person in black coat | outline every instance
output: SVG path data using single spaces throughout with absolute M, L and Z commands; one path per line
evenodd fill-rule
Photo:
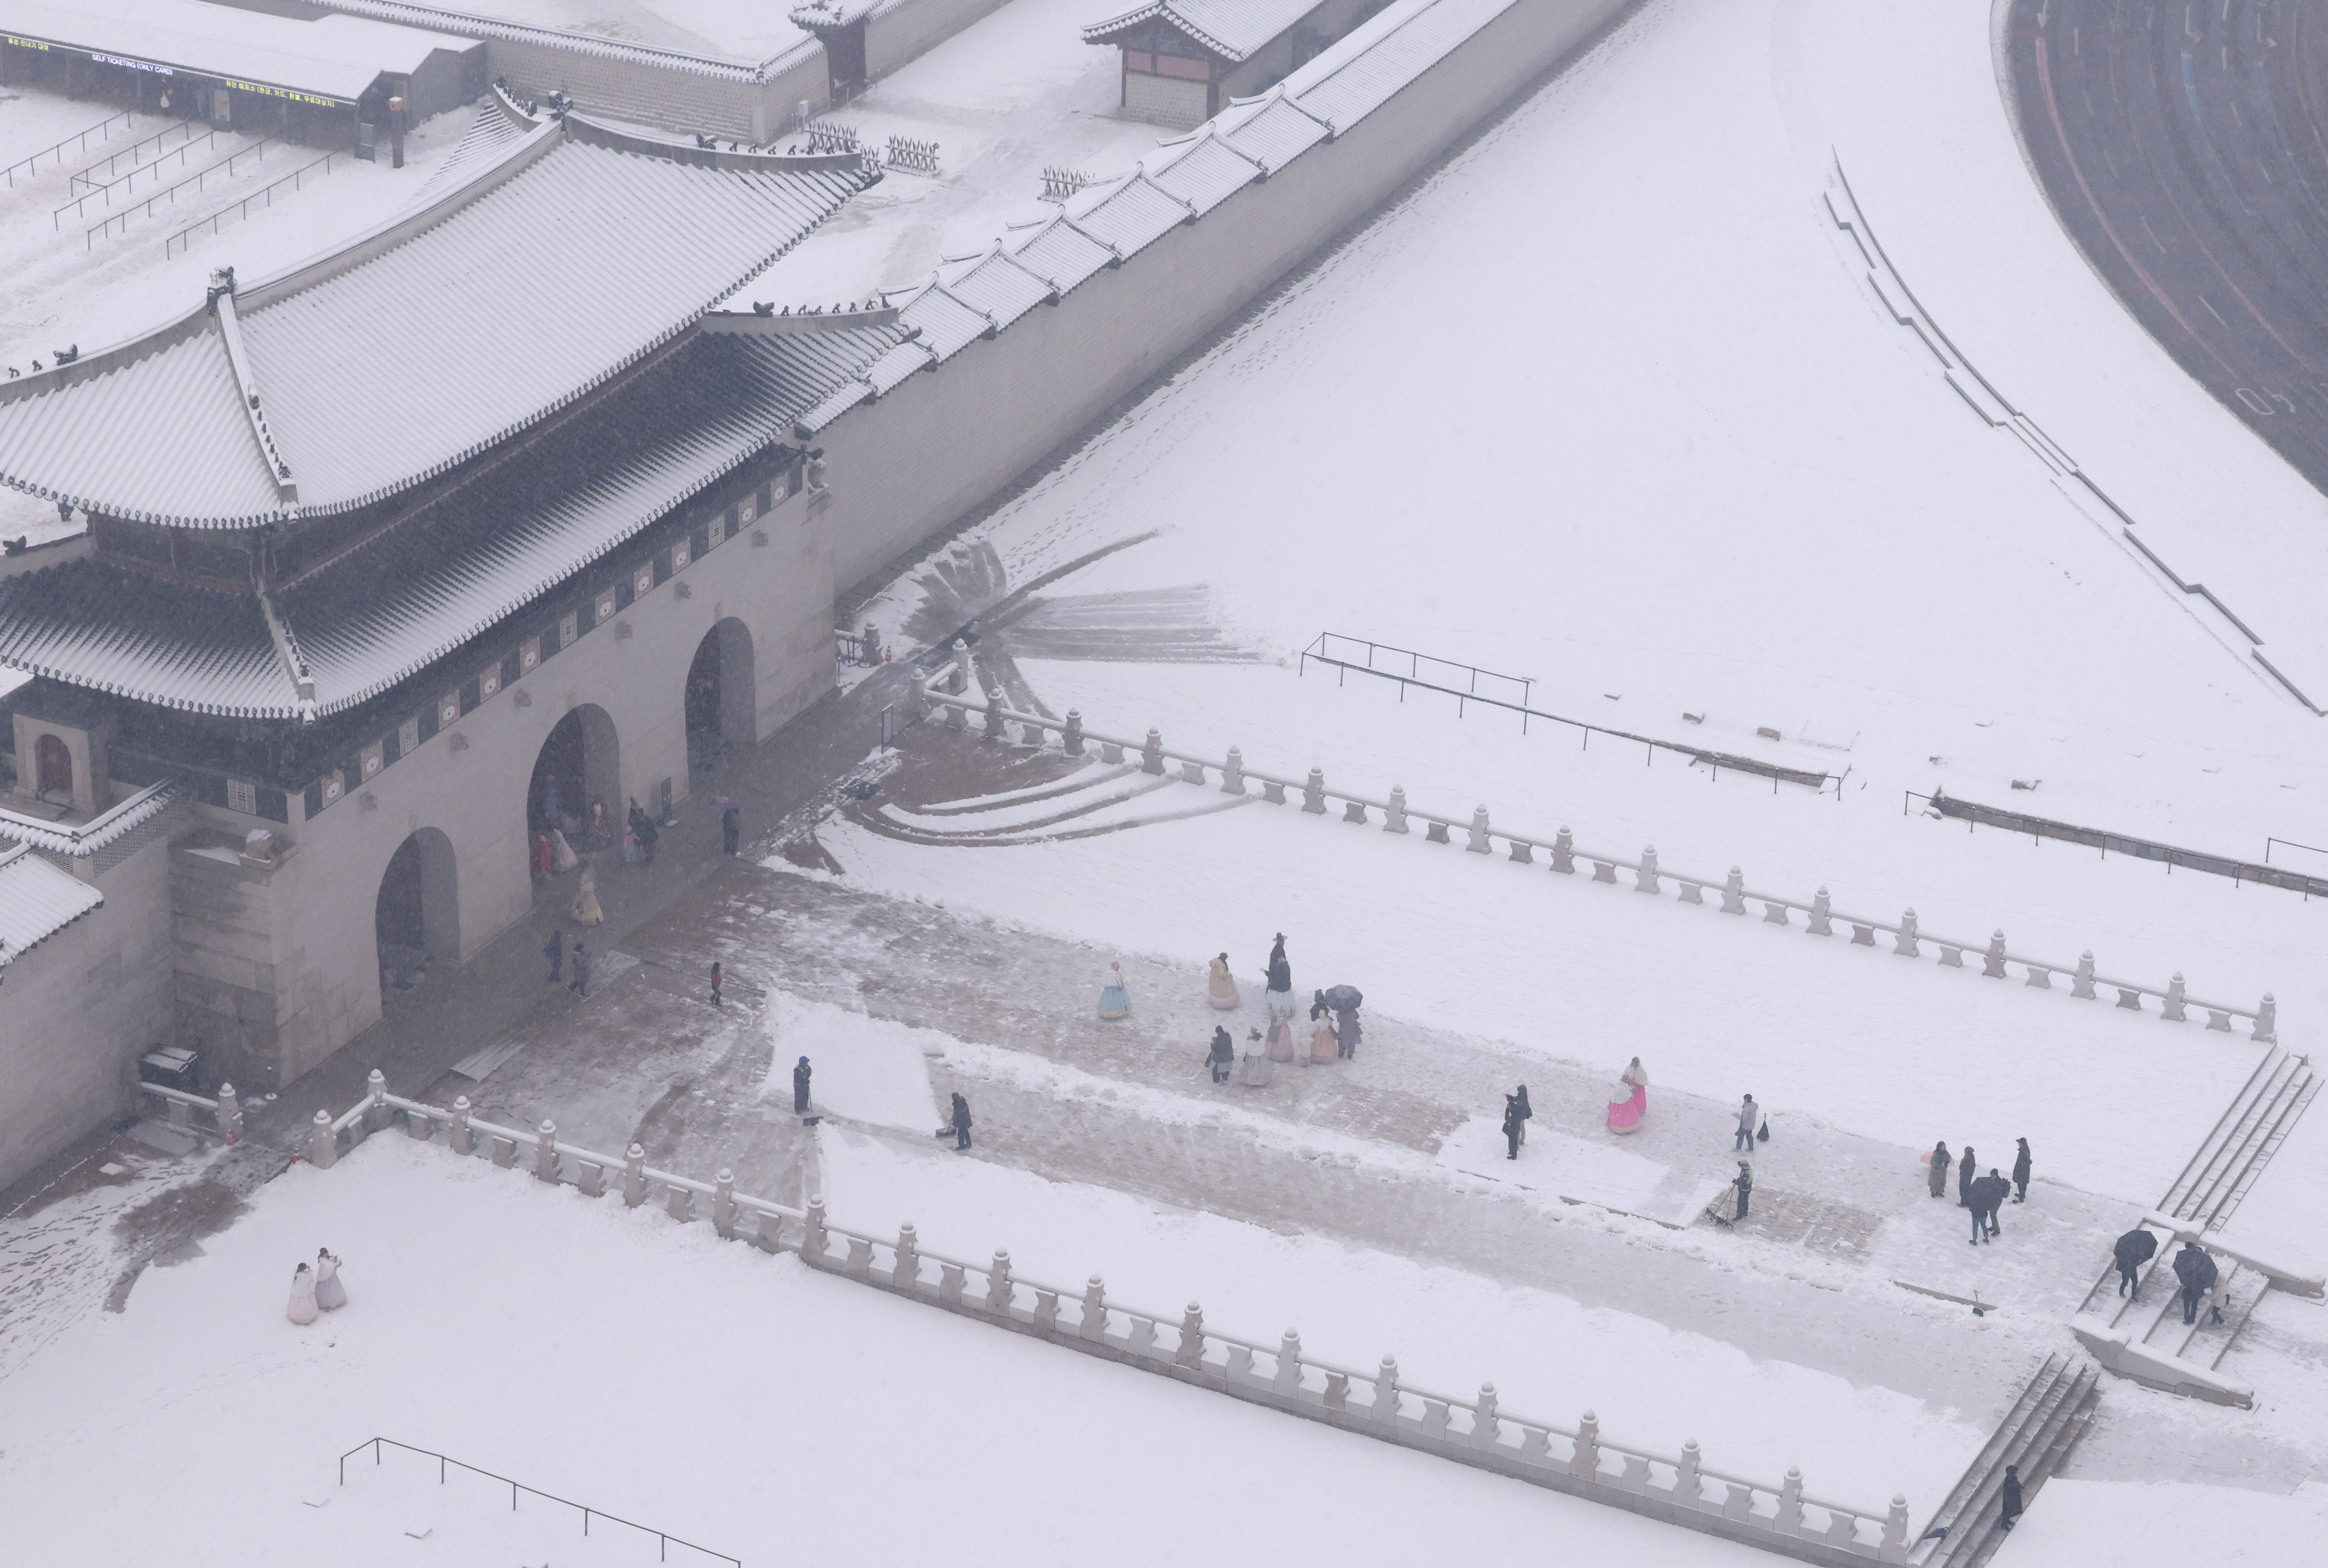
M 1507 1159 L 1516 1160 L 1524 1123 L 1516 1097 L 1507 1096 L 1506 1113 L 1502 1123 L 1502 1131 L 1507 1141 Z
M 1958 1166 L 1958 1188 L 1960 1207 L 1971 1207 L 1970 1189 L 1977 1176 L 1975 1150 L 1968 1145 L 1962 1150 Z
M 2145 1227 L 2138 1226 L 2119 1237 L 2114 1244 L 2114 1257 L 2121 1277 L 2119 1294 L 2125 1295 L 2137 1288 L 2137 1272 L 2141 1264 L 2148 1261 L 2155 1254 L 2157 1244 L 2155 1235 Z
M 1226 1082 L 1236 1059 L 1233 1039 L 1224 1027 L 1216 1027 L 1206 1059 L 1211 1074 L 1211 1081 L 1216 1084 Z
M 1519 1141 L 1524 1144 L 1526 1137 L 1526 1123 L 1532 1117 L 1533 1113 L 1525 1084 L 1520 1084 L 1515 1094 L 1507 1096 L 1507 1110 L 1516 1111 L 1519 1124 Z
M 805 1114 L 810 1108 L 812 1069 L 809 1057 L 804 1055 L 800 1056 L 793 1075 L 795 1113 Z
M 2217 1283 L 2218 1269 L 2214 1260 L 2196 1242 L 2186 1242 L 2173 1262 L 2173 1271 L 2180 1283 L 2186 1326 L 2194 1323 L 2198 1300 Z M 2218 1310 L 2213 1316 L 2219 1322 L 2220 1314 Z
M 972 1115 L 965 1098 L 960 1092 L 954 1092 L 952 1096 L 951 1125 L 957 1140 L 955 1146 L 957 1151 L 968 1150 L 971 1146 Z
M 1970 1188 L 1970 1205 L 1973 1221 L 1974 1244 L 2000 1234 L 1996 1212 L 2010 1193 L 2010 1185 L 1993 1168 L 1988 1176 L 1976 1180 Z
M 734 805 L 724 808 L 721 820 L 723 853 L 730 857 L 737 854 L 740 844 L 740 808 Z
M 2032 1158 L 2027 1138 L 2017 1139 L 2017 1151 L 2012 1172 L 2012 1179 L 2018 1190 L 2012 1200 L 2016 1203 L 2024 1202 L 2032 1169 Z
M 1738 1197 L 1733 1223 L 1741 1223 L 1747 1216 L 1751 1194 L 1754 1184 L 1751 1164 L 1741 1160 L 1739 1164 L 1739 1173 L 1733 1183 Z
M 2007 1531 L 2012 1529 L 2023 1510 L 2023 1489 L 2017 1472 L 2017 1465 L 2007 1465 L 2001 1489 L 1999 1527 Z
M 553 927 L 541 953 L 550 964 L 548 983 L 561 983 L 565 951 L 561 929 Z

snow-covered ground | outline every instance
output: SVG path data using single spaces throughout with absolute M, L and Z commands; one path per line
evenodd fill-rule
M 463 14 L 517 23 L 597 35 L 615 41 L 756 65 L 813 37 L 790 21 L 791 5 L 772 0 L 462 0 L 445 8 Z

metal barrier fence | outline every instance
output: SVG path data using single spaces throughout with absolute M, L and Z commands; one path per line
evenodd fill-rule
M 89 200 L 100 199 L 109 207 L 117 192 L 126 197 L 134 193 L 134 185 L 143 177 L 158 174 L 164 162 L 174 157 L 183 168 L 193 151 L 211 147 L 221 133 L 216 127 L 203 127 L 177 146 L 159 155 L 151 162 L 141 163 L 126 173 L 102 183 L 82 181 L 89 187 L 52 210 L 52 230 L 61 230 L 61 213 L 69 209 L 80 217 Z
M 53 156 L 61 164 L 63 152 L 69 146 L 78 151 L 85 149 L 90 136 L 108 140 L 110 129 L 117 125 L 133 123 L 136 117 L 135 111 L 121 111 L 74 136 L 66 137 L 52 146 L 44 148 L 0 170 L 0 175 L 12 190 L 16 174 L 36 174 L 41 160 Z
M 269 136 L 230 155 L 227 158 L 149 194 L 138 206 L 112 215 L 85 230 L 85 249 L 93 248 L 95 239 L 110 231 L 113 225 L 118 222 L 126 231 L 128 221 L 141 211 L 145 215 L 151 216 L 157 203 L 166 201 L 174 207 L 177 193 L 191 187 L 197 191 L 206 188 L 207 179 L 213 176 L 232 177 L 237 161 L 246 157 L 262 160 L 268 146 L 280 145 L 279 138 Z
M 2170 872 L 2175 866 L 2260 884 L 2328 898 L 2328 881 L 2285 868 L 2249 862 L 1978 804 L 1938 792 L 1929 795 L 1904 791 L 1903 814 L 1912 801 L 1922 800 L 1941 815 L 2042 839 L 2051 838 L 2098 849 L 2105 857 L 2111 852 L 2167 864 Z M 2322 852 L 2310 846 L 2267 838 L 2267 858 L 2273 844 Z
M 274 181 L 235 203 L 194 222 L 167 237 L 164 243 L 165 258 L 174 253 L 172 248 L 183 241 L 190 248 L 192 236 L 206 227 L 214 236 L 230 211 L 239 218 L 247 217 L 249 208 L 254 202 L 271 208 L 272 194 L 288 183 L 296 192 L 303 187 L 304 178 L 318 172 L 327 175 L 337 153 L 326 153 L 321 157 Z

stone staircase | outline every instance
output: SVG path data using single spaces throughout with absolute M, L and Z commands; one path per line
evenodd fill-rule
M 2009 1413 L 1934 1515 L 1922 1537 L 1910 1547 L 1910 1561 L 1925 1568 L 1976 1568 L 1992 1556 L 2005 1537 L 1997 1517 L 2005 1467 L 2019 1466 L 2024 1509 L 2084 1432 L 2098 1399 L 2098 1371 L 2093 1366 L 2057 1353 L 2050 1355 L 2022 1391 Z
M 881 835 L 909 843 L 936 846 L 1010 846 L 1081 838 L 1231 809 L 1250 803 L 1251 797 L 1173 792 L 1174 777 L 1147 775 L 1136 764 L 1095 762 L 1059 780 L 1021 790 L 906 806 L 879 799 L 854 803 L 843 812 L 848 820 Z M 1148 800 L 1164 791 L 1161 801 Z

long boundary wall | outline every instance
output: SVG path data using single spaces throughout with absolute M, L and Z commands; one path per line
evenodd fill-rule
M 1133 253 L 947 356 L 877 395 L 878 375 L 857 407 L 835 412 L 820 434 L 833 468 L 834 581 L 856 586 L 993 496 L 1386 199 L 1620 12 L 1630 0 L 1509 0 L 1351 125 L 1249 181 L 1201 216 L 1194 213 Z M 1385 12 L 1284 83 L 1277 103 L 1305 104 L 1301 83 L 1375 64 L 1365 55 L 1390 53 L 1396 21 L 1422 11 L 1428 0 L 1410 0 Z

